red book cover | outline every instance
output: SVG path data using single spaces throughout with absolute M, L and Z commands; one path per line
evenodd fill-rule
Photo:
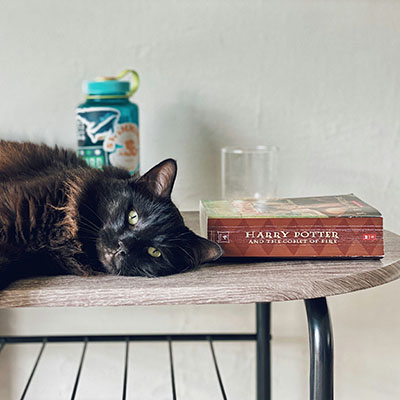
M 232 200 L 210 201 L 202 200 L 200 204 L 200 225 L 202 235 L 220 244 L 226 257 L 316 258 L 343 257 L 384 257 L 383 240 L 383 217 L 377 210 L 352 194 L 346 195 L 266 200 Z

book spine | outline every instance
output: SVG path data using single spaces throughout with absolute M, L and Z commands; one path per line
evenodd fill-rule
M 343 217 L 339 218 L 275 218 L 271 219 L 259 218 L 221 218 L 217 219 L 207 218 L 207 234 L 208 238 L 220 244 L 224 251 L 224 257 L 282 257 L 286 258 L 321 257 L 382 257 L 384 253 L 383 244 L 383 226 L 382 217 Z

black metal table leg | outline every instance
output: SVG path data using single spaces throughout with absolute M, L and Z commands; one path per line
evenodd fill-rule
M 256 303 L 257 339 L 257 362 L 256 366 L 257 370 L 257 400 L 271 400 L 271 384 L 270 351 L 270 303 Z
M 308 322 L 310 353 L 310 400 L 333 400 L 334 396 L 333 383 L 333 340 L 329 312 L 327 305 L 326 298 L 318 298 L 314 299 L 305 300 Z

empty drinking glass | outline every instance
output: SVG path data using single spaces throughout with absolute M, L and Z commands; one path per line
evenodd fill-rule
M 278 148 L 275 146 L 260 145 L 252 147 L 239 147 L 231 146 L 222 148 L 221 153 L 222 194 L 223 199 L 270 199 L 276 197 L 277 179 L 277 162 Z

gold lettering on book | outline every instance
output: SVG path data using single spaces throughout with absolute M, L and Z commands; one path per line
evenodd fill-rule
M 249 243 L 252 244 L 261 243 L 261 240 L 265 239 L 265 243 L 273 243 L 272 240 L 285 239 L 284 243 L 306 243 L 305 239 L 310 239 L 310 242 L 317 243 L 321 240 L 321 243 L 337 243 L 337 239 L 339 239 L 339 235 L 337 231 L 308 231 L 304 230 L 291 232 L 281 230 L 283 231 L 245 231 L 245 239 L 250 239 Z M 293 239 L 298 239 L 298 241 L 291 240 Z

